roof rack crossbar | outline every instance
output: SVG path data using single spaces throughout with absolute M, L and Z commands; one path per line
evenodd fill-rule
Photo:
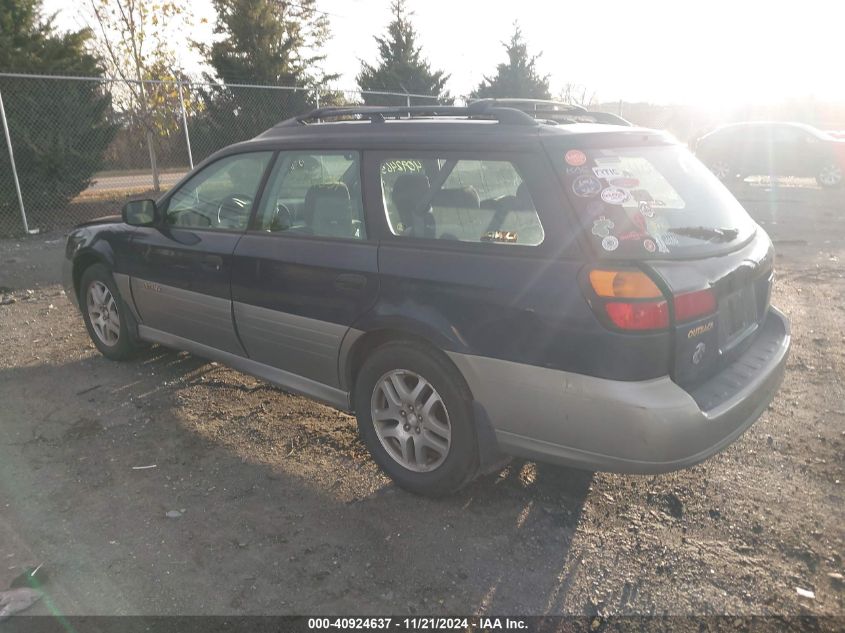
M 496 107 L 492 107 L 487 102 L 469 104 L 469 106 L 447 106 L 443 105 L 419 106 L 340 106 L 319 108 L 284 121 L 282 125 L 307 124 L 318 120 L 356 117 L 376 123 L 384 122 L 388 118 L 398 118 L 419 116 L 440 117 L 490 118 L 504 124 L 527 125 L 537 125 L 537 120 L 519 109 Z
M 527 113 L 544 113 L 551 112 L 560 114 L 565 113 L 584 113 L 588 110 L 583 106 L 562 101 L 524 98 L 487 98 L 474 101 L 469 105 L 484 104 L 489 104 L 489 107 L 503 107 L 517 109 Z
M 491 108 L 510 108 L 519 110 L 538 120 L 544 120 L 550 123 L 565 123 L 590 122 L 617 125 L 631 125 L 628 121 L 616 114 L 589 110 L 583 106 L 559 101 L 535 99 L 515 98 L 497 98 L 493 99 L 483 99 L 471 103 L 469 107 L 484 105 Z

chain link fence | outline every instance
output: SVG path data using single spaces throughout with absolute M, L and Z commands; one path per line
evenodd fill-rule
M 85 220 L 115 213 L 125 200 L 145 193 L 154 197 L 167 190 L 197 163 L 224 146 L 254 137 L 280 121 L 321 106 L 358 104 L 417 105 L 437 103 L 437 96 L 308 88 L 181 81 L 153 81 L 133 82 L 108 78 L 64 77 L 0 73 L 0 95 L 5 136 L 0 148 L 0 237 L 66 228 Z

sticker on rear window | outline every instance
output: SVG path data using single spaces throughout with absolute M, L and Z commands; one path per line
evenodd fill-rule
M 381 169 L 381 174 L 400 173 L 410 173 L 423 171 L 423 166 L 421 161 L 415 160 L 391 160 L 382 164 Z
M 613 186 L 625 189 L 635 189 L 640 185 L 640 181 L 638 179 L 630 177 L 620 177 L 609 180 L 609 184 Z
M 609 186 L 602 190 L 601 195 L 602 200 L 607 203 L 617 205 L 623 205 L 629 198 L 629 194 L 624 190 L 617 187 Z
M 597 195 L 602 190 L 602 186 L 598 179 L 597 179 L 592 176 L 584 175 L 576 178 L 573 182 L 572 189 L 575 194 L 580 197 L 592 197 Z
M 607 166 L 596 166 L 592 170 L 596 177 L 606 179 L 620 177 L 624 175 L 620 170 L 615 167 Z
M 616 237 L 611 235 L 603 238 L 601 243 L 604 250 L 609 251 L 613 251 L 617 249 L 619 245 L 619 241 Z
M 601 216 L 594 221 L 592 229 L 592 234 L 601 237 L 605 237 L 609 236 L 610 232 L 615 226 L 614 222 L 604 216 Z
M 652 239 L 646 239 L 643 241 L 643 245 L 646 251 L 653 253 L 656 251 L 657 247 L 655 243 Z
M 565 157 L 565 162 L 569 165 L 577 167 L 584 165 L 587 161 L 587 157 L 585 153 L 580 150 L 574 149 L 566 152 Z

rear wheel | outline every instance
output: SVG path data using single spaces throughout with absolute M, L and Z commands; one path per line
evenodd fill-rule
M 819 185 L 826 188 L 833 188 L 841 186 L 843 182 L 843 169 L 835 162 L 832 161 L 823 165 L 816 176 L 816 179 Z
M 717 159 L 710 162 L 708 166 L 713 173 L 720 181 L 725 182 L 732 180 L 735 175 L 735 173 L 728 161 L 721 159 Z
M 746 174 L 740 173 L 737 169 L 733 167 L 729 161 L 721 159 L 717 159 L 709 163 L 708 167 L 717 177 L 721 181 L 727 184 L 740 182 L 745 179 Z
M 357 377 L 354 396 L 360 434 L 377 464 L 402 488 L 418 494 L 438 496 L 452 492 L 467 482 L 477 469 L 477 454 L 470 393 L 460 373 L 446 360 L 421 345 L 407 342 L 394 342 L 376 349 L 365 361 Z
M 138 349 L 130 334 L 131 317 L 120 296 L 112 276 L 108 269 L 103 264 L 94 264 L 83 272 L 80 283 L 79 297 L 84 321 L 91 340 L 103 355 L 114 360 L 124 360 L 132 357 Z

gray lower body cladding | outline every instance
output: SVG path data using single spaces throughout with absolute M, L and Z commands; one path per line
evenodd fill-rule
M 470 355 L 449 354 L 465 377 L 475 398 L 484 408 L 503 452 L 524 457 L 594 470 L 633 473 L 657 473 L 688 467 L 709 457 L 735 441 L 759 416 L 772 399 L 782 380 L 790 342 L 787 320 L 778 312 L 772 309 L 763 329 L 749 350 L 734 365 L 746 368 L 727 387 L 724 371 L 692 393 L 685 391 L 667 376 L 640 382 L 613 381 L 566 372 Z M 721 387 L 723 398 L 714 400 L 713 392 Z M 709 403 L 704 410 L 698 401 Z
M 595 470 L 653 474 L 691 466 L 721 450 L 738 438 L 756 419 L 772 399 L 782 378 L 790 341 L 787 320 L 772 309 L 751 348 L 731 366 L 694 391 L 688 393 L 667 376 L 640 382 L 616 381 L 479 356 L 448 352 L 449 356 L 463 374 L 476 401 L 477 414 L 489 424 L 501 453 Z M 222 362 L 284 388 L 349 411 L 349 393 L 341 386 L 339 370 L 350 346 L 345 342 L 363 334 L 348 327 L 218 299 L 197 302 L 196 293 L 146 283 L 116 275 L 121 293 L 132 294 L 137 304 L 141 292 L 140 317 L 151 311 L 180 321 L 156 328 L 146 320 L 138 329 L 141 339 L 185 350 Z M 239 350 L 241 337 L 248 353 Z M 193 336 L 206 334 L 205 343 Z M 219 342 L 230 343 L 222 350 Z

